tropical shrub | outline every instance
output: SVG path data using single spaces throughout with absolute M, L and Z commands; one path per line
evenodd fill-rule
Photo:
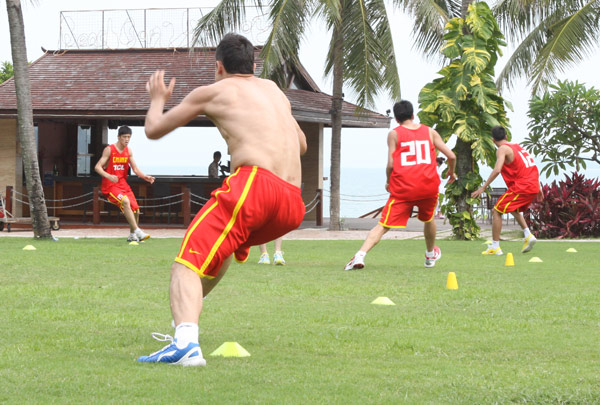
M 442 209 L 453 228 L 453 234 L 456 239 L 470 240 L 479 238 L 480 229 L 476 221 L 473 205 L 479 204 L 479 199 L 471 198 L 471 193 L 479 187 L 483 181 L 479 172 L 479 163 L 494 167 L 496 157 L 496 150 L 491 135 L 491 128 L 497 125 L 509 127 L 505 106 L 511 108 L 510 104 L 499 95 L 494 80 L 494 68 L 505 42 L 493 15 L 485 1 L 469 5 L 466 18 L 453 18 L 446 24 L 443 47 L 441 51 L 448 60 L 448 64 L 438 72 L 440 76 L 424 87 L 419 94 L 420 111 L 418 115 L 421 123 L 435 128 L 446 142 L 453 134 L 458 138 L 454 150 L 457 157 L 456 172 L 459 178 L 455 183 L 447 185 Z
M 534 202 L 525 216 L 530 229 L 539 238 L 559 238 L 600 237 L 600 179 L 586 179 L 583 174 L 575 172 L 570 177 L 565 173 L 565 179 L 551 184 L 542 186 L 543 200 Z

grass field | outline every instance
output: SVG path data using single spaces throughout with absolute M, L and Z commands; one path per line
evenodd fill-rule
M 515 254 L 515 267 L 504 267 L 505 257 L 482 257 L 482 242 L 439 241 L 443 256 L 434 269 L 423 268 L 423 241 L 383 241 L 368 256 L 365 270 L 344 273 L 343 267 L 360 245 L 360 241 L 284 241 L 287 267 L 257 265 L 258 251 L 255 247 L 247 264 L 233 264 L 223 281 L 207 299 L 200 324 L 200 343 L 208 363 L 204 368 L 186 368 L 136 363 L 135 358 L 160 349 L 164 343 L 152 340 L 151 332 L 172 333 L 168 297 L 169 268 L 181 242 L 175 239 L 152 240 L 135 247 L 115 239 L 62 239 L 58 242 L 0 237 L 0 403 L 266 403 L 270 404 L 353 403 L 600 403 L 600 337 L 598 243 L 540 242 L 529 255 L 519 254 L 519 243 L 502 242 L 503 251 Z M 214 357 L 209 354 L 226 341 L 236 341 L 252 354 L 249 358 Z M 459 290 L 453 291 L 444 288 L 449 271 L 457 273 Z M 381 295 L 390 298 L 396 306 L 374 306 L 370 302 Z M 37 251 L 22 251 L 26 244 L 35 244 Z M 528 263 L 530 257 L 539 256 L 544 263 Z M 568 247 L 576 248 L 579 253 L 565 253 Z

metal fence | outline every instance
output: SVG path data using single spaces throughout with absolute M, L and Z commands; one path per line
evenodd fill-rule
M 138 9 L 62 11 L 60 15 L 60 24 L 59 43 L 60 49 L 116 49 L 139 48 L 174 48 L 194 46 L 193 41 L 194 29 L 201 18 L 212 10 L 212 8 L 175 8 L 171 9 Z M 270 30 L 268 17 L 261 9 L 254 7 L 247 7 L 245 22 L 242 28 L 238 33 L 245 35 L 254 45 L 265 44 Z

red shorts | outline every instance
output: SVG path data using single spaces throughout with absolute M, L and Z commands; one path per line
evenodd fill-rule
M 423 222 L 429 222 L 433 219 L 438 200 L 437 194 L 435 197 L 420 200 L 410 201 L 402 201 L 390 196 L 382 212 L 382 215 L 379 224 L 387 228 L 405 228 L 410 217 L 414 206 L 418 206 L 418 219 Z
M 537 197 L 537 193 L 531 194 L 517 194 L 509 190 L 500 197 L 494 208 L 501 213 L 506 213 L 515 211 L 524 212 L 529 206 L 533 200 Z
M 250 246 L 266 243 L 286 234 L 299 226 L 304 218 L 305 208 L 299 188 L 283 180 L 267 170 L 257 167 L 245 166 L 239 168 L 225 180 L 223 186 L 213 192 L 210 199 L 197 214 L 188 228 L 175 261 L 193 270 L 202 277 L 212 278 L 217 276 L 224 261 L 233 254 L 239 262 L 247 260 Z
M 114 185 L 102 191 L 105 196 L 109 202 L 119 207 L 123 212 L 123 203 L 122 201 L 125 196 L 128 198 L 132 211 L 135 212 L 139 210 L 139 206 L 135 197 L 130 187 L 126 184 L 118 183 L 114 183 Z

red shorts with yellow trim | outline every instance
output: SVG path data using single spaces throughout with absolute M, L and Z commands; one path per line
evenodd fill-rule
M 423 222 L 429 222 L 433 219 L 438 200 L 437 194 L 435 197 L 420 200 L 408 201 L 402 201 L 390 196 L 386 204 L 383 209 L 381 218 L 379 224 L 387 228 L 405 228 L 410 217 L 411 217 L 413 206 L 418 206 L 418 213 L 417 218 Z
M 123 203 L 122 201 L 125 196 L 127 197 L 130 203 L 132 211 L 135 212 L 139 210 L 139 206 L 135 197 L 131 189 L 127 184 L 115 183 L 114 186 L 109 187 L 108 190 L 103 190 L 103 193 L 109 202 L 119 207 L 123 212 Z
M 250 246 L 266 243 L 286 234 L 299 226 L 304 218 L 305 208 L 299 188 L 283 180 L 267 170 L 253 166 L 245 166 L 239 168 L 225 180 L 223 186 L 212 193 L 211 198 L 197 214 L 187 230 L 180 250 L 175 260 L 193 270 L 202 277 L 216 277 L 224 261 L 234 253 L 237 261 L 246 261 Z
M 515 211 L 524 212 L 529 206 L 533 200 L 537 197 L 537 193 L 531 194 L 518 194 L 513 192 L 509 190 L 502 195 L 498 200 L 494 208 L 501 213 L 506 213 Z

